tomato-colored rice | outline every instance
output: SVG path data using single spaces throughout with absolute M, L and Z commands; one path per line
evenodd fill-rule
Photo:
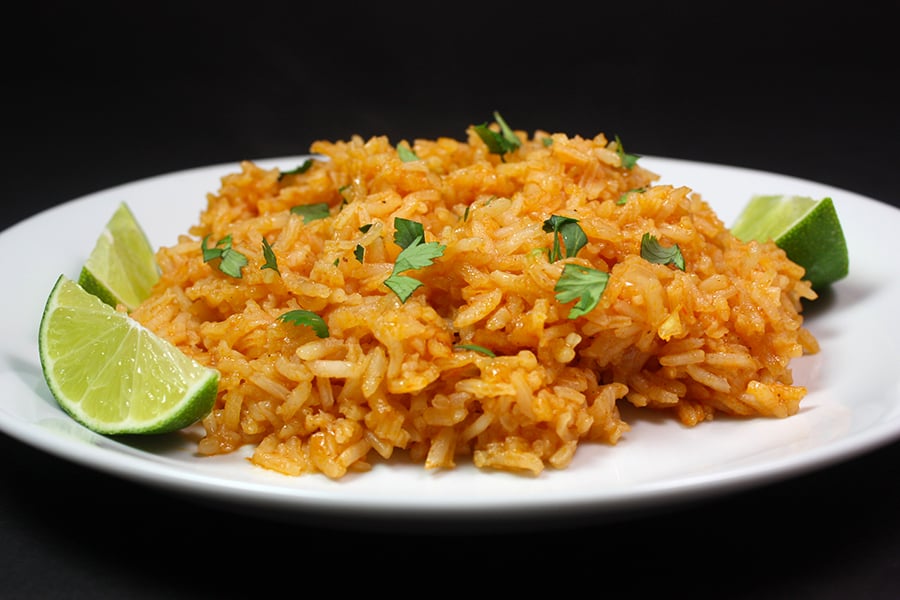
M 289 475 L 319 472 L 332 478 L 367 469 L 401 451 L 427 468 L 451 468 L 464 459 L 480 467 L 534 474 L 568 465 L 582 442 L 616 445 L 630 428 L 619 413 L 619 402 L 669 413 L 689 427 L 723 414 L 750 417 L 786 417 L 797 412 L 806 388 L 792 383 L 790 360 L 819 350 L 815 338 L 803 326 L 801 298 L 816 298 L 801 269 L 772 243 L 743 243 L 734 238 L 706 202 L 690 188 L 655 184 L 659 177 L 638 165 L 625 169 L 615 141 L 559 134 L 517 132 L 522 147 L 504 155 L 492 154 L 472 127 L 463 141 L 444 138 L 409 143 L 419 160 L 404 162 L 386 137 L 315 142 L 309 150 L 320 157 L 305 173 L 287 174 L 248 162 L 224 178 L 189 232 L 157 253 L 163 276 L 151 296 L 131 314 L 194 358 L 222 373 L 217 404 L 205 420 L 199 453 L 213 455 L 253 446 L 252 463 Z M 422 223 L 426 241 L 446 246 L 431 265 L 403 273 L 423 283 L 404 303 L 385 283 L 401 249 L 393 239 L 396 216 Z M 575 319 L 567 318 L 572 304 L 558 302 L 554 288 L 567 262 L 610 273 L 597 308 Z M 547 251 L 554 239 L 541 225 L 553 214 L 577 219 L 588 240 L 577 256 L 551 261 Z M 202 258 L 201 239 L 211 245 L 227 236 L 248 261 L 238 279 Z M 664 247 L 679 245 L 686 269 L 650 262 L 639 255 L 644 233 L 655 235 Z M 328 336 L 320 339 L 311 328 L 279 319 L 294 308 L 313 311 L 327 322 Z M 306 222 L 291 207 L 327 202 L 331 216 Z M 265 268 L 264 239 L 274 252 L 278 269 Z M 469 343 L 491 350 L 496 357 L 462 347 Z

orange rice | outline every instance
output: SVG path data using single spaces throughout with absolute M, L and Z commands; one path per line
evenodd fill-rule
M 205 433 L 197 448 L 204 456 L 226 453 L 250 445 L 254 464 L 291 476 L 317 472 L 336 479 L 399 454 L 428 468 L 452 468 L 466 460 L 481 468 L 539 475 L 546 467 L 566 468 L 582 441 L 615 445 L 630 428 L 619 413 L 619 402 L 666 412 L 690 428 L 721 414 L 743 417 L 785 417 L 795 414 L 807 390 L 792 382 L 790 360 L 819 350 L 815 338 L 803 325 L 801 299 L 816 298 L 801 268 L 772 243 L 743 243 L 733 237 L 707 203 L 690 188 L 655 184 L 659 176 L 637 165 L 626 169 L 616 143 L 600 134 L 592 138 L 516 131 L 522 147 L 505 155 L 493 154 L 471 126 L 464 141 L 448 138 L 403 142 L 419 159 L 405 162 L 386 137 L 315 142 L 309 150 L 320 157 L 303 173 L 292 174 L 246 162 L 225 177 L 188 233 L 157 253 L 162 279 L 132 316 L 221 374 L 218 402 L 202 423 Z M 385 283 L 401 250 L 393 238 L 396 216 L 422 223 L 426 241 L 446 246 L 431 265 L 403 273 L 423 283 L 404 303 Z M 572 302 L 560 303 L 554 288 L 567 262 L 591 267 L 610 274 L 596 309 L 569 319 Z M 588 240 L 575 256 L 550 261 L 553 236 L 542 225 L 553 214 L 577 219 Z M 208 236 L 209 246 L 227 236 L 248 261 L 239 279 L 202 260 L 201 241 Z M 643 234 L 652 233 L 664 247 L 679 246 L 686 268 L 648 262 L 639 253 Z M 279 319 L 295 308 L 314 312 L 328 325 L 328 337 L 318 337 L 312 328 Z M 292 206 L 328 203 L 329 217 L 306 222 Z M 265 268 L 264 239 L 274 252 L 278 269 Z

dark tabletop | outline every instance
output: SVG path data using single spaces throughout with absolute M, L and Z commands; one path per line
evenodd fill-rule
M 305 153 L 313 140 L 385 134 L 392 140 L 464 135 L 466 126 L 488 120 L 496 109 L 517 129 L 622 136 L 630 152 L 743 166 L 810 179 L 900 206 L 900 120 L 895 86 L 900 70 L 892 57 L 894 0 L 876 10 L 846 3 L 828 13 L 821 3 L 714 3 L 702 10 L 686 10 L 678 3 L 544 4 L 530 11 L 522 3 L 428 4 L 367 3 L 356 9 L 332 3 L 211 3 L 136 10 L 128 2 L 97 4 L 43 2 L 6 12 L 2 75 L 3 228 L 55 205 L 125 182 L 196 166 Z M 388 521 L 374 528 L 331 522 L 288 522 L 207 505 L 79 466 L 0 435 L 0 598 L 184 598 L 238 596 L 265 598 L 371 590 L 419 597 L 441 587 L 456 595 L 546 587 L 558 597 L 585 591 L 597 598 L 658 588 L 699 597 L 760 598 L 900 598 L 900 441 L 789 480 L 609 522 L 586 518 L 542 524 L 525 520 L 513 528 L 451 531 L 401 531 Z

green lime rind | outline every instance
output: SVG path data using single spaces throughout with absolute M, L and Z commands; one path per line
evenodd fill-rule
M 804 267 L 806 278 L 814 289 L 820 290 L 849 275 L 849 253 L 843 230 L 833 202 L 832 198 L 813 199 L 809 197 L 785 195 L 761 195 L 752 197 L 732 226 L 731 232 L 742 241 L 755 240 L 761 242 L 772 240 L 781 248 L 792 261 Z
M 791 260 L 805 267 L 806 271 L 805 277 L 810 281 L 814 289 L 821 289 L 849 275 L 849 255 L 846 242 L 840 222 L 831 198 L 824 198 L 813 210 L 809 217 L 781 235 L 776 241 L 777 245 L 783 249 Z
M 123 312 L 116 310 L 62 274 L 57 280 L 45 304 L 39 329 L 39 353 L 45 381 L 60 407 L 76 421 L 95 432 L 108 435 L 129 434 L 162 434 L 182 429 L 202 419 L 213 407 L 218 391 L 219 372 L 195 361 L 166 340 L 158 336 Z
M 118 295 L 114 293 L 95 276 L 89 268 L 83 266 L 79 276 L 78 282 L 84 290 L 100 299 L 102 302 L 112 307 L 116 307 L 120 303 L 126 306 L 127 310 L 131 311 L 134 307 L 128 299 L 123 299 L 122 295 Z
M 123 202 L 112 215 L 99 236 L 79 275 L 78 283 L 89 292 L 112 306 L 124 305 L 129 312 L 149 296 L 151 288 L 159 280 L 160 272 L 155 259 L 155 253 L 145 233 L 127 204 Z
M 731 228 L 732 233 L 740 239 L 745 241 L 754 240 L 761 241 L 776 240 L 798 222 L 816 205 L 817 201 L 808 197 L 776 195 L 761 195 L 752 197 Z

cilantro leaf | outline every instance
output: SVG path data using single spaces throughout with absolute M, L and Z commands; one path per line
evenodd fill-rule
M 543 222 L 543 231 L 554 234 L 553 246 L 550 252 L 550 261 L 554 262 L 562 258 L 574 257 L 580 249 L 584 247 L 588 241 L 586 235 L 576 219 L 557 215 L 553 215 Z M 560 236 L 562 238 L 565 249 L 565 255 L 563 256 L 560 249 Z
M 225 248 L 231 248 L 232 238 L 230 234 L 221 239 L 213 247 L 208 247 L 207 242 L 211 234 L 209 234 L 203 238 L 201 245 L 203 260 L 205 262 L 209 262 L 217 258 L 221 258 L 222 253 Z
M 416 153 L 409 147 L 401 144 L 397 144 L 396 148 L 398 155 L 402 162 L 411 162 L 415 161 L 420 160 Z
M 596 307 L 609 279 L 609 274 L 599 270 L 571 263 L 567 263 L 564 267 L 561 275 L 554 288 L 557 293 L 556 297 L 558 301 L 565 303 L 577 300 L 576 304 L 572 307 L 568 315 L 568 319 L 573 319 L 588 313 Z
M 304 173 L 309 170 L 313 163 L 313 158 L 308 158 L 302 163 L 293 169 L 285 171 L 280 172 L 278 177 L 279 181 L 286 176 L 296 174 L 300 174 Z
M 642 193 L 646 191 L 646 188 L 642 187 L 631 189 L 622 193 L 616 203 L 618 205 L 623 205 L 627 203 L 629 196 L 633 193 Z
M 432 259 L 442 256 L 445 246 L 435 242 L 422 243 L 418 237 L 415 242 L 402 250 L 395 261 L 394 272 L 397 273 L 409 270 L 424 268 L 433 264 Z
M 396 216 L 394 221 L 395 231 L 394 240 L 402 249 L 397 257 L 392 273 L 385 281 L 385 285 L 395 292 L 402 302 L 406 301 L 409 297 L 423 283 L 411 277 L 400 275 L 404 271 L 423 268 L 433 264 L 432 260 L 443 255 L 446 246 L 435 242 L 424 243 L 424 229 L 421 223 Z
M 411 296 L 414 291 L 424 284 L 420 281 L 411 277 L 393 273 L 384 281 L 385 285 L 389 288 L 404 302 Z
M 232 248 L 232 238 L 230 234 L 219 240 L 214 246 L 210 247 L 207 244 L 209 234 L 203 238 L 201 245 L 202 253 L 204 262 L 209 262 L 216 259 L 220 259 L 218 268 L 221 272 L 236 278 L 242 278 L 242 269 L 248 262 L 247 257 Z
M 640 256 L 651 263 L 660 264 L 673 264 L 679 269 L 685 271 L 685 264 L 684 259 L 678 244 L 668 247 L 663 247 L 659 242 L 657 238 L 648 232 L 643 234 L 641 242 Z
M 623 145 L 618 135 L 615 136 L 616 146 L 616 152 L 620 159 L 621 166 L 626 169 L 632 169 L 638 161 L 639 156 L 634 154 L 629 154 L 624 151 Z
M 479 345 L 473 344 L 459 344 L 454 346 L 455 349 L 468 350 L 474 351 L 486 355 L 490 357 L 496 357 L 496 354 L 492 351 Z
M 289 211 L 293 214 L 301 215 L 304 219 L 304 223 L 308 223 L 312 221 L 326 218 L 330 216 L 330 209 L 328 204 L 323 202 L 305 205 L 300 205 L 292 207 Z
M 219 269 L 224 273 L 236 278 L 242 278 L 242 268 L 247 265 L 248 260 L 245 255 L 230 248 L 223 252 L 222 259 L 219 264 Z
M 322 317 L 311 311 L 301 309 L 297 309 L 286 312 L 277 318 L 284 322 L 289 322 L 299 326 L 310 326 L 319 338 L 326 338 L 330 335 L 327 324 Z
M 361 244 L 357 244 L 354 250 L 354 256 L 358 262 L 363 263 L 365 254 L 365 249 Z
M 503 139 L 512 147 L 517 148 L 521 146 L 521 142 L 518 137 L 501 116 L 498 111 L 494 111 L 493 114 L 496 122 L 500 127 Z
M 265 264 L 260 267 L 260 269 L 264 269 L 268 268 L 280 273 L 277 264 L 277 259 L 275 254 L 268 241 L 263 237 L 262 242 L 263 253 L 265 260 Z
M 400 217 L 396 217 L 394 221 L 395 231 L 393 239 L 396 244 L 402 248 L 406 248 L 412 244 L 417 240 L 424 240 L 424 229 L 421 223 Z
M 493 115 L 496 122 L 500 129 L 500 132 L 493 131 L 487 122 L 473 127 L 476 133 L 486 145 L 490 153 L 497 154 L 502 156 L 517 149 L 521 146 L 521 141 L 511 128 L 507 124 L 498 112 L 494 111 Z

